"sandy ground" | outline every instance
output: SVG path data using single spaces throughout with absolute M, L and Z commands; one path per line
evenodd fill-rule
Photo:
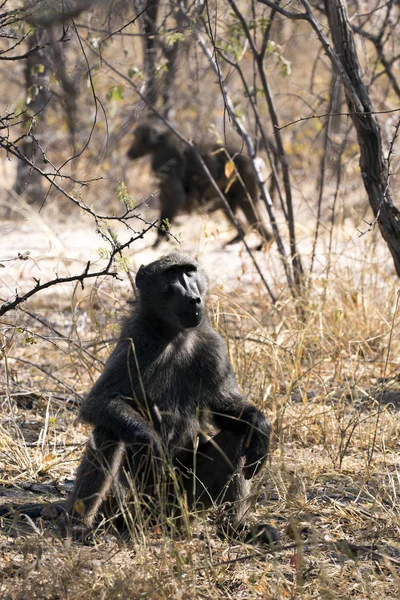
M 15 175 L 15 165 L 10 161 L 0 161 L 0 179 L 4 185 L 0 192 L 0 209 L 3 215 L 0 221 L 0 301 L 13 300 L 17 289 L 20 295 L 31 289 L 37 279 L 42 283 L 55 278 L 81 274 L 90 260 L 91 270 L 100 271 L 106 262 L 100 258 L 100 249 L 108 249 L 106 243 L 96 231 L 96 225 L 93 219 L 72 206 L 68 206 L 63 198 L 51 198 L 40 213 L 11 191 Z M 235 231 L 221 211 L 208 214 L 180 215 L 174 224 L 174 233 L 181 236 L 182 244 L 164 242 L 156 249 L 152 248 L 156 233 L 151 231 L 142 239 L 138 239 L 125 254 L 129 261 L 129 267 L 133 275 L 139 266 L 177 248 L 198 258 L 206 269 L 212 284 L 228 292 L 234 289 L 239 290 L 242 296 L 250 295 L 252 284 L 260 284 L 260 275 L 243 244 L 224 245 L 235 236 Z M 394 271 L 391 257 L 376 227 L 373 232 L 360 236 L 359 227 L 351 217 L 334 229 L 331 248 L 329 253 L 329 209 L 321 223 L 312 279 L 315 283 L 326 278 L 327 261 L 331 260 L 332 270 L 348 269 L 354 276 L 354 285 L 358 285 L 358 268 L 368 264 L 370 276 L 375 278 L 378 273 L 382 274 L 382 286 Z M 296 197 L 295 212 L 298 246 L 307 273 L 315 229 L 315 209 L 312 205 L 316 187 L 310 182 L 302 187 L 302 192 L 294 190 Z M 269 244 L 260 251 L 254 251 L 253 255 L 265 279 L 276 295 L 287 286 L 281 260 L 275 244 Z M 112 187 L 111 181 L 96 182 L 97 189 L 91 191 L 97 212 L 108 215 L 121 210 L 118 205 L 106 206 L 104 199 Z M 140 190 L 144 193 L 151 191 L 156 184 L 142 168 L 128 170 L 126 174 L 135 195 Z M 149 208 L 142 207 L 139 213 L 148 220 L 155 220 L 159 214 L 154 199 Z M 277 219 L 287 250 L 289 246 L 286 229 L 282 215 L 276 207 Z M 128 277 L 122 271 L 118 286 L 124 294 L 131 289 Z M 62 287 L 56 286 L 40 292 L 42 299 L 51 294 L 63 294 Z M 245 237 L 251 249 L 255 249 L 259 241 L 256 234 L 250 233 Z M 117 225 L 115 229 L 121 242 L 128 239 L 126 230 Z M 357 202 L 361 196 L 358 190 L 349 201 Z M 327 187 L 326 204 L 329 208 L 331 190 Z M 139 220 L 132 225 L 141 232 L 142 224 Z M 10 204 L 14 208 L 13 219 L 9 214 Z M 66 300 L 71 292 L 64 287 Z M 103 208 L 97 209 L 96 198 Z M 363 230 L 367 230 L 367 225 L 362 223 Z
M 100 235 L 96 232 L 95 224 L 86 216 L 80 214 L 77 222 L 75 215 L 58 219 L 48 219 L 46 214 L 38 215 L 29 207 L 24 207 L 24 212 L 29 214 L 20 220 L 4 220 L 0 225 L 0 261 L 3 267 L 0 272 L 1 292 L 2 299 L 11 299 L 17 288 L 21 294 L 31 288 L 35 282 L 33 278 L 40 279 L 42 283 L 57 276 L 64 277 L 81 273 L 89 260 L 93 271 L 99 271 L 106 262 L 100 258 L 100 250 L 107 247 Z M 176 249 L 190 254 L 201 260 L 210 278 L 216 285 L 224 287 L 235 287 L 244 282 L 249 284 L 260 278 L 242 243 L 224 247 L 224 242 L 232 238 L 235 232 L 221 213 L 211 215 L 181 215 L 176 222 L 175 230 L 182 235 L 182 243 L 164 242 L 156 249 L 152 247 L 155 237 L 155 232 L 149 232 L 144 239 L 137 239 L 126 253 L 133 274 L 142 264 L 155 260 L 158 256 Z M 255 251 L 254 256 L 267 277 L 270 248 L 259 252 Z M 248 237 L 250 247 L 254 249 L 258 243 L 257 236 L 251 233 Z M 156 211 L 151 211 L 145 216 L 151 219 L 158 217 Z M 118 227 L 122 240 L 126 239 L 126 233 Z M 55 293 L 53 288 L 41 292 L 41 294 Z M 129 284 L 128 279 L 124 277 L 123 286 Z

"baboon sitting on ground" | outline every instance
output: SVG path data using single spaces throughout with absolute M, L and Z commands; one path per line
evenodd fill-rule
M 159 179 L 160 191 L 159 195 L 161 227 L 158 231 L 158 236 L 154 245 L 157 246 L 165 234 L 165 218 L 171 224 L 178 213 L 183 211 L 188 212 L 205 205 L 213 209 L 226 208 L 221 200 L 216 200 L 217 194 L 205 172 L 194 150 L 184 144 L 170 131 L 161 131 L 149 122 L 136 126 L 133 142 L 128 152 L 128 157 L 134 160 L 150 154 L 152 169 Z M 264 240 L 270 240 L 271 236 L 262 220 L 263 209 L 261 208 L 256 177 L 249 157 L 222 146 L 214 146 L 200 150 L 201 157 L 223 193 L 234 215 L 241 209 L 249 225 L 256 228 Z M 235 169 L 225 168 L 232 155 Z M 229 244 L 241 240 L 238 234 Z
M 277 532 L 269 525 L 261 524 L 249 529 L 244 520 L 248 508 L 251 480 L 264 464 L 268 453 L 271 425 L 263 413 L 241 395 L 227 355 L 224 341 L 212 328 L 204 313 L 204 302 L 207 289 L 207 279 L 197 262 L 180 253 L 173 253 L 138 269 L 136 280 L 139 298 L 130 316 L 125 320 L 119 340 L 101 375 L 82 404 L 79 418 L 95 427 L 77 472 L 74 488 L 64 508 L 73 531 L 86 535 L 103 514 L 109 515 L 116 525 L 133 526 L 144 517 L 151 523 L 182 522 L 182 502 L 190 511 L 221 505 L 220 531 L 230 536 L 241 535 L 245 540 L 254 537 L 268 543 L 277 539 Z
M 74 489 L 67 503 L 67 512 L 90 527 L 108 497 L 116 493 L 130 508 L 127 519 L 133 516 L 144 497 L 147 508 L 153 506 L 152 515 L 181 518 L 180 498 L 185 496 L 189 510 L 227 503 L 223 528 L 231 534 L 245 529 L 244 516 L 249 506 L 250 481 L 265 462 L 269 450 L 270 425 L 266 417 L 241 395 L 227 356 L 224 341 L 212 328 L 204 314 L 204 303 L 207 287 L 207 278 L 197 263 L 183 254 L 173 253 L 139 269 L 136 278 L 139 300 L 132 313 L 125 321 L 120 338 L 101 375 L 82 405 L 80 417 L 95 428 L 78 472 Z M 255 528 L 265 542 L 276 538 L 276 532 L 266 524 Z M 208 439 L 204 434 L 210 421 L 219 431 Z

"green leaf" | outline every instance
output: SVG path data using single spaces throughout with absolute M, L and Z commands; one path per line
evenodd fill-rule
M 133 196 L 131 195 L 130 195 L 124 182 L 120 182 L 118 185 L 117 190 L 117 196 L 118 200 L 126 205 L 129 210 L 133 210 L 135 208 L 136 202 Z
M 183 42 L 186 38 L 184 34 L 179 32 L 175 32 L 166 36 L 166 41 L 167 45 L 172 46 L 174 43 L 179 42 Z
M 106 95 L 107 100 L 122 100 L 124 97 L 124 91 L 125 89 L 123 84 L 119 84 L 121 85 L 115 85 L 111 87 L 108 91 Z

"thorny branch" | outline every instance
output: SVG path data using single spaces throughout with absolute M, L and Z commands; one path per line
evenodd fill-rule
M 67 277 L 57 277 L 42 284 L 41 285 L 40 280 L 36 280 L 36 285 L 30 290 L 21 296 L 17 291 L 14 300 L 4 301 L 0 308 L 0 317 L 10 310 L 14 309 L 19 305 L 24 302 L 37 293 L 55 285 L 64 283 L 79 282 L 83 290 L 85 280 L 105 276 L 110 276 L 114 278 L 118 278 L 118 272 L 111 270 L 115 257 L 134 242 L 143 237 L 156 223 L 151 223 L 148 227 L 143 229 L 136 237 L 133 237 L 123 244 L 116 244 L 111 252 L 106 265 L 103 269 L 96 271 L 90 272 L 90 262 L 89 260 L 83 272 L 79 274 Z M 103 235 L 110 243 L 111 240 Z
M 343 111 L 339 112 L 329 112 L 318 114 L 313 114 L 309 116 L 305 117 L 300 117 L 283 125 L 277 128 L 281 130 L 296 124 L 300 122 L 306 121 L 314 119 L 329 118 L 336 116 L 350 116 L 359 114 L 360 115 L 370 115 L 387 114 L 399 112 L 400 108 L 391 109 L 378 111 L 379 110 L 369 112 L 365 111 L 359 113 L 356 111 L 347 112 Z
M 360 166 L 365 188 L 375 216 L 374 225 L 377 221 L 383 237 L 392 255 L 396 272 L 400 277 L 399 216 L 400 212 L 394 203 L 389 183 L 390 179 L 382 152 L 382 142 L 379 124 L 374 116 L 373 107 L 367 87 L 364 82 L 355 46 L 354 35 L 347 12 L 347 6 L 344 0 L 325 0 L 324 5 L 329 24 L 332 41 L 331 45 L 320 24 L 314 16 L 308 0 L 298 0 L 304 8 L 304 12 L 292 13 L 280 7 L 278 3 L 267 0 L 257 0 L 289 18 L 303 19 L 311 25 L 322 45 L 336 72 L 340 77 L 344 87 L 348 109 L 356 130 L 360 152 Z
M 376 61 L 375 70 L 380 64 L 384 68 L 370 79 L 372 84 L 379 76 L 386 75 L 389 80 L 394 91 L 400 99 L 400 86 L 394 73 L 392 68 L 395 63 L 400 60 L 400 54 L 389 59 L 384 50 L 385 45 L 384 34 L 386 28 L 390 22 L 390 14 L 395 4 L 395 0 L 391 0 L 385 5 L 386 14 L 380 27 L 377 33 L 370 31 L 366 31 L 365 26 L 370 19 L 366 19 L 361 25 L 351 24 L 353 31 L 362 38 L 366 39 L 374 45 L 376 52 Z M 319 3 L 315 6 L 321 13 L 326 14 L 324 7 Z M 359 17 L 366 16 L 370 17 L 375 12 L 372 11 L 366 15 L 358 15 Z M 384 7 L 377 5 L 375 10 L 379 10 Z
M 364 112 L 364 108 L 353 85 L 338 56 L 330 44 L 328 39 L 324 33 L 321 26 L 315 18 L 312 12 L 310 4 L 307 0 L 299 0 L 305 9 L 305 12 L 293 13 L 282 8 L 275 2 L 268 0 L 258 0 L 259 2 L 272 8 L 281 14 L 291 19 L 301 19 L 307 21 L 313 28 L 325 51 L 341 78 L 345 86 L 349 96 L 356 111 L 362 113 Z
M 150 222 L 143 218 L 137 211 L 146 200 L 133 208 L 125 202 L 125 211 L 119 215 L 103 215 L 96 212 L 91 208 L 78 196 L 71 194 L 62 185 L 62 180 L 71 181 L 83 187 L 101 178 L 82 181 L 63 173 L 63 168 L 69 161 L 78 156 L 86 149 L 90 141 L 92 133 L 97 121 L 97 112 L 100 101 L 97 97 L 91 76 L 91 71 L 81 39 L 70 17 L 89 7 L 92 2 L 82 2 L 66 5 L 69 11 L 61 16 L 71 21 L 78 39 L 87 67 L 88 75 L 95 106 L 95 116 L 89 136 L 81 151 L 58 167 L 52 162 L 33 133 L 33 127 L 38 113 L 29 115 L 27 111 L 22 111 L 18 114 L 11 112 L 0 118 L 0 129 L 4 131 L 0 138 L 0 148 L 4 149 L 7 154 L 15 157 L 27 165 L 30 170 L 37 173 L 54 188 L 60 192 L 83 212 L 90 215 L 94 219 L 98 231 L 111 247 L 111 251 L 107 257 L 107 263 L 104 268 L 92 270 L 90 260 L 82 272 L 68 277 L 56 277 L 49 281 L 42 282 L 36 278 L 34 287 L 22 295 L 17 290 L 12 300 L 2 299 L 3 303 L 0 307 L 0 316 L 16 308 L 37 293 L 56 285 L 64 283 L 77 282 L 84 286 L 85 280 L 105 276 L 118 277 L 116 270 L 112 268 L 116 258 L 122 257 L 122 251 L 141 238 L 152 228 L 156 226 L 157 221 Z M 48 168 L 42 168 L 35 164 L 34 158 L 28 157 L 21 149 L 21 141 L 29 137 L 41 151 L 43 162 Z M 48 44 L 37 44 L 27 52 L 19 56 L 8 56 L 9 60 L 26 59 L 44 48 L 66 40 L 66 28 L 63 28 L 63 34 L 58 42 L 54 39 L 54 32 L 50 31 Z M 41 11 L 45 4 L 41 2 L 30 5 L 26 4 L 23 19 L 33 24 L 35 14 L 38 19 L 35 25 L 44 25 L 40 20 L 44 15 Z M 118 242 L 116 237 L 108 226 L 112 223 L 122 223 L 131 235 L 129 240 L 122 244 Z M 14 140 L 10 140 L 10 127 L 29 121 L 31 125 L 28 132 Z M 19 13 L 0 14 L 0 22 L 3 27 L 10 22 L 14 25 L 18 20 Z M 136 219 L 145 225 L 139 232 L 133 228 L 130 221 Z M 28 33 L 7 49 L 8 54 L 14 49 L 22 44 Z M 0 54 L 0 60 L 6 58 Z M 168 234 L 172 237 L 176 240 L 175 236 Z M 41 110 L 46 109 L 44 105 Z M 28 11 L 33 8 L 33 12 Z
M 152 227 L 156 226 L 156 222 L 150 224 L 148 221 L 135 212 L 145 201 L 137 206 L 133 209 L 126 207 L 126 211 L 119 216 L 98 214 L 81 200 L 72 195 L 52 178 L 70 179 L 75 182 L 83 186 L 90 182 L 98 179 L 86 181 L 78 181 L 57 171 L 54 173 L 48 173 L 43 170 L 21 153 L 17 145 L 6 137 L 0 135 L 0 147 L 4 148 L 9 153 L 28 164 L 31 168 L 39 173 L 52 185 L 69 200 L 82 210 L 94 218 L 96 223 L 99 228 L 102 221 L 116 222 L 120 222 L 124 224 L 128 230 L 134 231 L 127 221 L 131 219 L 137 219 L 141 221 L 146 225 Z
M 293 285 L 293 280 L 287 259 L 286 251 L 280 233 L 276 219 L 274 207 L 269 193 L 265 186 L 262 174 L 257 167 L 255 149 L 251 139 L 243 123 L 236 114 L 234 108 L 217 62 L 212 56 L 205 45 L 204 40 L 200 39 L 200 43 L 216 74 L 219 79 L 219 84 L 224 97 L 226 108 L 240 135 L 245 142 L 250 157 L 253 162 L 258 185 L 269 216 L 278 251 L 281 255 L 286 276 L 290 287 Z M 230 60 L 226 54 L 220 49 L 212 38 L 212 33 L 209 29 L 209 34 L 213 45 L 218 55 L 228 64 L 237 70 L 242 82 L 244 89 L 249 100 L 267 152 L 273 176 L 279 192 L 281 196 L 279 182 L 274 163 L 269 150 L 267 141 L 261 119 L 255 100 L 250 92 L 246 79 L 238 61 Z M 250 35 L 250 43 L 253 53 L 257 53 Z M 281 199 L 282 206 L 285 214 L 285 208 Z M 244 27 L 248 27 L 244 22 Z

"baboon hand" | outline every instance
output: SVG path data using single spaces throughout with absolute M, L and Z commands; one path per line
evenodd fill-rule
M 244 468 L 244 475 L 245 479 L 251 479 L 260 471 L 263 466 L 265 462 L 267 457 L 267 453 L 263 453 L 253 447 L 254 448 L 249 448 L 245 455 L 246 461 Z
M 266 460 L 269 449 L 270 425 L 269 421 L 263 417 L 263 421 L 258 423 L 258 427 L 253 426 L 250 431 L 244 443 L 244 452 L 245 460 L 244 475 L 246 479 L 250 479 L 260 471 Z

